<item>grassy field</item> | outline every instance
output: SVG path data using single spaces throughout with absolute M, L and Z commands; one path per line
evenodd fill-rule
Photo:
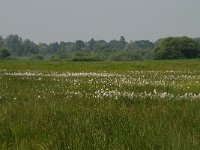
M 72 63 L 68 62 L 24 61 L 0 61 L 0 149 L 50 149 L 54 150 L 75 149 L 83 149 L 87 150 L 94 149 L 117 149 L 121 150 L 126 149 L 173 149 L 177 150 L 190 149 L 199 149 L 200 145 L 200 60 L 195 60 L 154 61 L 118 62 L 82 62 Z

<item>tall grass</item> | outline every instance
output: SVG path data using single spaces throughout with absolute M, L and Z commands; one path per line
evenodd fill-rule
M 0 63 L 0 145 L 0 149 L 87 149 L 153 149 L 199 149 L 200 145 L 200 104 L 199 99 L 191 99 L 189 96 L 184 99 L 176 99 L 181 95 L 188 93 L 198 94 L 200 85 L 200 74 L 199 70 L 200 62 L 197 60 L 185 61 L 165 61 L 159 62 L 155 61 L 143 62 L 116 62 L 74 63 L 62 63 L 52 64 L 49 62 L 11 62 L 4 61 Z M 45 74 L 48 72 L 104 72 L 109 72 L 115 76 L 69 76 L 65 77 L 47 76 L 29 76 L 7 75 L 6 72 L 26 72 L 29 70 L 42 72 Z M 137 94 L 148 92 L 153 94 L 154 88 L 158 92 L 163 92 L 172 93 L 175 97 L 173 98 L 145 97 L 141 99 L 138 97 L 128 97 L 121 95 L 117 95 L 99 96 L 94 93 L 101 89 L 108 91 L 129 92 L 133 91 Z M 155 81 L 164 81 L 165 85 L 161 84 L 157 85 Z M 135 70 L 142 70 L 138 74 L 129 72 Z M 153 82 L 150 84 L 139 84 L 144 82 Z M 167 70 L 174 70 L 174 72 L 167 72 Z M 154 70 L 152 73 L 147 70 Z M 139 79 L 140 77 L 141 81 L 134 79 Z M 179 68 L 174 67 L 179 65 Z M 177 84 L 171 85 L 175 82 Z M 180 70 L 180 72 L 175 71 Z

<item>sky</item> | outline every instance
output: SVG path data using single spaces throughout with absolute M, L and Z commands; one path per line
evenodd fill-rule
M 0 0 L 0 35 L 4 37 L 4 38 L 10 34 L 18 34 L 24 39 L 30 39 L 35 42 L 45 42 L 47 43 L 59 41 L 70 41 L 81 40 L 88 41 L 92 38 L 99 40 L 103 39 L 108 41 L 114 39 L 118 39 L 123 35 L 127 41 L 144 40 L 144 39 L 154 41 L 160 38 L 170 36 L 179 36 L 200 37 L 200 21 L 199 17 L 200 11 L 200 0 Z

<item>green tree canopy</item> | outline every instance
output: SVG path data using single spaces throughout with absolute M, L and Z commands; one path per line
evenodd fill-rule
M 38 45 L 31 41 L 27 39 L 24 41 L 23 40 L 23 44 L 21 45 L 23 45 L 23 49 L 24 53 L 22 54 L 26 55 L 33 54 L 37 54 L 39 51 Z
M 121 35 L 120 39 L 119 43 L 120 41 L 120 45 L 119 49 L 122 50 L 124 49 L 127 44 L 127 43 L 124 36 L 122 36 Z
M 157 45 L 154 51 L 155 57 L 155 59 L 171 59 L 188 58 L 195 58 L 199 57 L 200 52 L 199 47 L 199 45 L 194 39 L 190 38 L 183 36 L 185 37 L 170 37 L 158 40 Z
M 55 43 L 50 43 L 48 47 L 48 52 L 54 54 L 58 52 L 60 47 L 58 42 L 53 42 Z
M 127 45 L 125 48 L 127 50 L 142 50 L 153 49 L 154 47 L 154 43 L 153 43 L 148 40 L 141 40 L 137 41 L 131 42 L 128 44 Z
M 3 48 L 4 46 L 4 38 L 3 40 L 2 36 L 0 36 L 0 48 Z
M 75 50 L 77 51 L 81 51 L 85 46 L 84 42 L 81 40 L 77 40 L 75 43 Z
M 96 49 L 96 44 L 95 46 L 96 41 L 92 38 L 88 43 L 89 47 L 89 51 L 95 51 Z
M 199 43 L 200 46 L 200 38 L 195 38 L 194 40 Z
M 4 48 L 0 48 L 0 59 L 4 59 L 9 56 L 10 56 L 10 54 L 8 50 Z
M 22 49 L 22 38 L 17 35 L 11 35 L 13 34 L 10 35 L 6 38 L 4 42 L 5 42 L 5 47 L 9 49 L 9 51 L 13 54 L 18 55 L 19 51 L 23 50 Z
M 108 43 L 104 40 L 98 40 L 100 41 L 96 41 L 96 47 L 97 51 L 102 52 L 109 51 L 109 47 Z

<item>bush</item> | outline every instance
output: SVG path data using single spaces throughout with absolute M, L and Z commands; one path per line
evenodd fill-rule
M 198 42 L 191 38 L 185 37 L 167 37 L 169 38 L 162 39 L 158 42 L 157 46 L 154 51 L 154 58 L 157 59 L 172 59 L 189 58 L 195 58 L 199 57 L 200 51 Z
M 36 55 L 32 57 L 31 56 L 31 60 L 43 60 L 45 58 L 41 55 Z
M 50 60 L 53 61 L 60 61 L 61 59 L 59 55 L 54 55 L 52 56 L 51 56 Z
M 150 50 L 135 50 L 133 51 L 126 51 L 116 52 L 112 54 L 111 55 L 111 60 L 118 61 L 126 61 L 139 60 L 150 59 L 151 57 L 151 55 Z
M 21 58 L 14 56 L 9 56 L 4 59 L 6 60 L 19 60 Z
M 89 57 L 85 56 L 83 57 L 74 57 L 70 60 L 73 61 L 80 61 L 78 62 L 83 61 L 99 61 L 99 59 L 95 57 L 90 57 L 92 56 Z
M 73 61 L 99 61 L 100 59 L 96 56 L 92 54 L 80 53 L 78 53 L 73 56 L 72 57 L 70 60 Z
M 5 58 L 10 56 L 10 54 L 8 50 L 4 48 L 1 48 L 0 51 L 0 59 L 5 59 Z

